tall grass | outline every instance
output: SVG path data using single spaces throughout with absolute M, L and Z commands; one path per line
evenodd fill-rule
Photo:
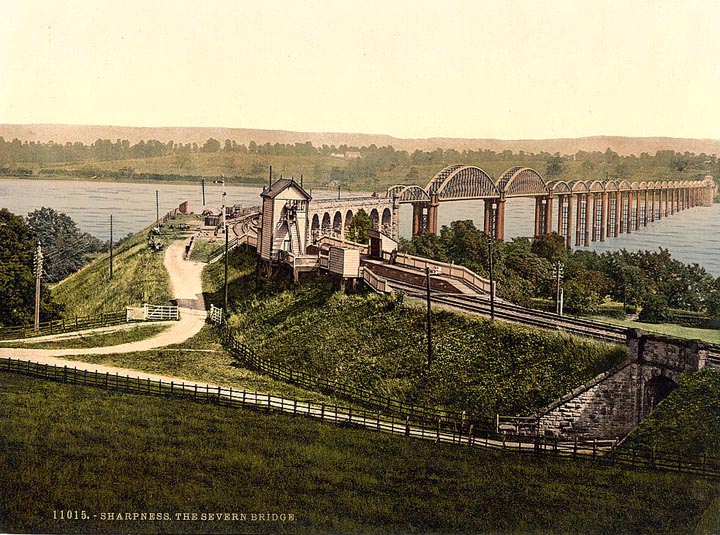
M 179 400 L 120 394 L 2 374 L 0 394 L 0 497 L 0 531 L 47 533 L 454 533 L 673 533 L 692 533 L 704 510 L 720 493 L 719 484 L 685 476 L 605 468 L 580 461 L 569 461 L 478 451 L 329 426 L 300 418 L 238 410 Z M 101 521 L 100 514 L 110 512 L 217 512 L 295 514 L 293 522 Z M 90 518 L 84 521 L 53 521 L 53 510 L 85 510 Z
M 625 440 L 627 448 L 635 444 L 649 448 L 657 447 L 662 450 L 682 455 L 704 455 L 720 457 L 720 369 L 706 369 L 700 372 L 681 375 L 678 388 L 671 392 L 640 424 Z
M 163 264 L 164 251 L 155 252 L 148 247 L 148 227 L 123 243 L 113 253 L 113 278 L 110 278 L 110 263 L 109 254 L 104 254 L 77 272 L 63 280 L 52 288 L 52 295 L 55 300 L 65 305 L 65 314 L 69 317 L 96 314 L 102 311 L 112 311 L 123 310 L 126 306 L 139 305 L 145 302 L 157 304 L 168 304 L 170 296 L 170 290 L 168 274 Z
M 230 292 L 234 309 L 229 323 L 239 339 L 253 348 L 261 356 L 281 366 L 296 369 L 411 403 L 463 411 L 472 416 L 493 416 L 497 413 L 509 414 L 530 413 L 550 403 L 624 358 L 625 348 L 595 343 L 568 336 L 446 311 L 436 311 L 433 315 L 434 358 L 431 366 L 427 367 L 427 346 L 425 314 L 421 308 L 405 304 L 401 297 L 364 294 L 350 295 L 335 291 L 325 279 L 306 280 L 300 286 L 278 279 L 269 284 L 255 276 L 254 259 L 250 254 L 238 252 L 232 255 Z M 209 292 L 207 302 L 222 303 L 221 287 L 216 293 Z M 208 266 L 206 276 L 211 279 L 221 267 Z

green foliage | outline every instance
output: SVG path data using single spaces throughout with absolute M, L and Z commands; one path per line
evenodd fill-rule
M 720 370 L 706 369 L 696 373 L 681 375 L 679 381 L 679 387 L 674 390 L 643 420 L 639 426 L 626 440 L 626 447 L 637 445 L 649 448 L 656 447 L 661 450 L 679 454 L 720 457 Z
M 364 209 L 360 209 L 354 216 L 349 226 L 347 236 L 349 240 L 359 243 L 366 244 L 369 242 L 369 232 L 373 227 L 373 221 Z
M 168 325 L 151 324 L 139 324 L 128 328 L 102 333 L 85 333 L 69 334 L 57 340 L 38 341 L 31 338 L 23 343 L 13 342 L 0 342 L 0 347 L 22 347 L 32 349 L 70 349 L 109 346 L 134 342 L 152 337 L 168 329 Z
M 566 169 L 564 165 L 565 160 L 558 155 L 556 155 L 548 160 L 546 167 L 546 175 L 549 177 L 557 177 L 562 175 Z
M 227 138 L 223 144 L 212 138 L 203 143 L 180 143 L 142 140 L 132 146 L 127 140 L 99 139 L 89 145 L 77 142 L 68 144 L 25 142 L 17 139 L 6 141 L 0 137 L 0 175 L 19 176 L 59 176 L 127 180 L 198 180 L 200 176 L 225 176 L 244 183 L 264 182 L 269 164 L 285 176 L 305 176 L 305 183 L 309 188 L 340 184 L 344 189 L 379 191 L 398 183 L 398 177 L 404 177 L 404 183 L 424 184 L 445 166 L 455 164 L 477 165 L 496 178 L 513 165 L 523 165 L 537 169 L 548 177 L 571 179 L 579 176 L 588 180 L 627 179 L 633 181 L 695 179 L 718 174 L 720 163 L 716 155 L 658 151 L 655 155 L 621 156 L 611 150 L 590 152 L 580 151 L 573 155 L 503 151 L 439 149 L 409 153 L 392 147 L 333 145 L 314 146 L 310 143 L 258 143 L 251 141 L 246 145 Z M 345 158 L 345 153 L 357 153 L 360 157 Z
M 662 323 L 668 321 L 671 316 L 667 298 L 662 295 L 654 295 L 650 294 L 645 298 L 638 320 L 651 323 Z
M 107 246 L 98 239 L 88 233 L 81 232 L 76 223 L 67 215 L 50 208 L 43 207 L 28 214 L 27 219 L 28 226 L 41 242 L 45 259 L 44 266 L 48 278 L 52 283 L 63 279 L 81 268 L 89 262 L 88 254 L 106 250 Z
M 33 260 L 36 249 L 36 240 L 31 230 L 22 218 L 3 208 L 0 212 L 0 326 L 32 324 L 34 319 L 36 282 L 33 270 Z M 46 285 L 42 283 L 40 298 L 40 322 L 49 321 L 58 317 L 63 307 L 53 301 Z
M 489 252 L 492 248 L 495 278 L 500 297 L 525 306 L 532 305 L 532 298 L 554 298 L 556 285 L 554 267 L 558 261 L 564 265 L 565 310 L 577 314 L 593 314 L 607 296 L 626 305 L 639 306 L 653 296 L 664 296 L 668 306 L 677 309 L 708 313 L 712 317 L 720 317 L 720 276 L 716 279 L 697 264 L 687 265 L 673 259 L 667 250 L 629 252 L 625 250 L 601 253 L 582 251 L 569 252 L 561 235 L 554 233 L 537 236 L 532 241 L 525 238 L 516 238 L 509 242 L 493 242 L 470 221 L 454 221 L 448 226 L 443 226 L 438 237 L 421 230 L 411 241 L 400 240 L 400 251 L 437 260 L 459 263 L 485 277 L 489 276 Z

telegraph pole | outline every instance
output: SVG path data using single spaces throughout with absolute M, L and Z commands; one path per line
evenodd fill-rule
M 204 207 L 206 203 L 205 194 L 205 182 L 204 178 L 201 178 L 201 182 L 202 198 L 202 206 Z
M 488 260 L 490 283 L 490 316 L 491 320 L 494 320 L 495 290 L 494 275 L 493 264 L 494 266 L 493 257 L 493 249 L 492 245 L 495 238 L 495 223 L 496 213 L 494 209 L 495 205 L 493 203 L 493 212 L 491 216 L 490 236 L 487 236 L 488 244 Z
M 158 227 L 160 226 L 159 217 L 159 192 L 160 191 L 156 190 L 156 226 Z
M 36 252 L 34 258 L 34 267 L 36 279 L 35 302 L 34 327 L 34 331 L 39 332 L 40 302 L 41 277 L 43 266 L 43 256 L 40 243 L 38 240 Z
M 224 270 L 224 306 L 225 318 L 228 314 L 228 258 L 229 242 L 227 225 L 225 223 L 225 247 Z
M 564 272 L 564 268 L 563 264 L 559 260 L 554 267 L 554 272 L 556 279 L 556 314 L 562 315 L 561 296 L 561 282 L 563 278 Z
M 430 272 L 429 265 L 425 267 L 426 274 L 426 285 L 427 307 L 427 316 L 426 320 L 427 326 L 427 364 L 428 370 L 431 366 L 433 357 L 432 333 L 431 326 L 431 295 Z
M 109 278 L 112 279 L 113 277 L 113 216 L 114 215 L 110 214 L 110 256 L 109 258 L 110 262 L 109 273 Z

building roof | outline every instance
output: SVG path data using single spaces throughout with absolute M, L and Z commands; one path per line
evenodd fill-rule
M 276 180 L 270 187 L 263 189 L 261 196 L 263 197 L 274 198 L 283 191 L 291 187 L 295 188 L 299 192 L 307 199 L 310 200 L 311 196 L 293 179 L 281 179 Z

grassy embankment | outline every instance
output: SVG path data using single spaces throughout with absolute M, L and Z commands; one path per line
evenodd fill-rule
M 68 277 L 52 288 L 53 298 L 66 306 L 65 315 L 69 317 L 94 315 L 104 311 L 113 311 L 124 310 L 126 306 L 136 306 L 143 303 L 160 304 L 169 304 L 170 290 L 168 275 L 163 263 L 165 251 L 152 251 L 147 243 L 151 225 L 127 240 L 114 250 L 113 259 L 113 279 L 109 277 L 110 254 L 102 255 L 79 271 Z M 161 237 L 166 245 L 185 234 L 175 229 L 169 229 L 169 225 L 182 223 L 197 216 L 176 216 L 169 220 Z
M 278 280 L 268 285 L 254 275 L 254 256 L 238 252 L 232 256 L 230 293 L 234 314 L 229 321 L 237 337 L 255 349 L 260 356 L 284 367 L 300 370 L 410 403 L 467 411 L 471 416 L 530 413 L 542 407 L 625 358 L 624 348 L 591 342 L 569 336 L 446 311 L 436 311 L 433 318 L 434 358 L 429 370 L 426 365 L 425 313 L 421 306 L 402 303 L 398 297 L 370 294 L 350 295 L 334 292 L 326 280 L 309 280 L 298 286 Z M 208 302 L 220 303 L 220 286 L 222 265 L 206 268 Z
M 318 424 L 305 419 L 226 408 L 179 400 L 120 394 L 3 374 L 0 392 L 0 465 L 6 467 L 0 474 L 0 530 L 9 532 L 66 533 L 419 533 L 654 533 L 691 534 L 702 521 L 708 529 L 718 527 L 702 515 L 720 493 L 718 483 L 681 475 L 607 468 L 584 461 L 558 460 L 467 449 Z M 199 513 L 223 512 L 247 514 L 247 522 L 159 521 L 101 521 L 101 514 L 109 512 Z M 284 522 L 251 522 L 251 513 L 293 514 L 296 520 Z M 54 521 L 53 510 L 85 510 L 88 520 Z
M 637 444 L 649 448 L 655 447 L 671 453 L 720 457 L 720 369 L 707 369 L 698 373 L 681 375 L 679 386 L 666 398 L 658 406 L 626 440 L 627 445 Z
M 703 340 L 703 341 L 714 344 L 720 344 L 720 329 L 711 329 L 688 327 L 669 323 L 661 324 L 647 323 L 631 320 L 623 320 L 602 316 L 597 316 L 590 318 L 603 322 L 630 328 L 634 328 L 678 338 Z

